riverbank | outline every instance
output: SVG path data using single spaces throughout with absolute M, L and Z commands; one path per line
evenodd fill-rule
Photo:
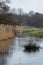
M 9 51 L 5 49 L 10 49 L 8 48 L 12 45 L 10 44 L 13 44 L 13 41 L 10 40 L 13 39 L 16 35 L 15 34 L 19 33 L 19 35 L 23 35 L 21 34 L 25 35 L 26 34 L 28 36 L 36 37 L 43 38 L 43 28 L 37 28 L 31 27 L 19 26 L 15 26 L 15 27 L 11 25 L 7 25 L 1 24 L 0 27 L 0 52 L 5 53 Z M 8 41 L 9 39 L 9 43 Z M 6 42 L 7 40 L 7 44 Z M 10 43 L 10 41 L 11 41 L 11 42 Z
M 28 26 L 16 26 L 16 32 L 18 36 L 20 36 L 24 35 L 25 37 L 25 35 L 34 37 L 43 38 L 43 28 L 39 28 Z
M 43 38 L 43 28 L 27 28 L 29 29 L 24 29 L 22 30 L 22 34 L 26 34 L 26 35 L 34 37 Z
M 2 53 L 8 53 L 8 51 L 11 45 L 13 45 L 13 39 L 15 36 L 15 31 L 13 26 L 12 25 L 8 25 L 0 24 L 0 53 L 4 54 Z

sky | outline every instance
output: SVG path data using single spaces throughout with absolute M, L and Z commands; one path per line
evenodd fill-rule
M 36 12 L 43 13 L 43 0 L 11 0 L 11 2 L 10 7 L 13 8 L 17 8 L 15 9 L 22 8 L 24 12 L 28 12 L 32 10 L 32 11 Z

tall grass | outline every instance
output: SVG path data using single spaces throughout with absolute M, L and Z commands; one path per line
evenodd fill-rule
M 14 36 L 13 26 L 9 25 L 7 25 L 1 24 L 0 27 L 0 40 L 7 39 L 15 37 Z

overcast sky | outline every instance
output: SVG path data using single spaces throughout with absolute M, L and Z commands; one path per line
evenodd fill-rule
M 25 11 L 23 12 L 29 12 L 31 10 L 35 11 L 33 12 L 38 12 L 43 13 L 43 0 L 11 0 L 11 5 L 9 5 L 13 8 L 17 8 L 15 9 L 21 8 Z

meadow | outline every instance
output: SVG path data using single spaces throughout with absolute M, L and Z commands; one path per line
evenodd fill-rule
M 31 36 L 36 37 L 43 38 L 43 28 L 27 28 L 29 29 L 24 29 L 22 30 L 22 34 L 26 34 L 27 36 Z

